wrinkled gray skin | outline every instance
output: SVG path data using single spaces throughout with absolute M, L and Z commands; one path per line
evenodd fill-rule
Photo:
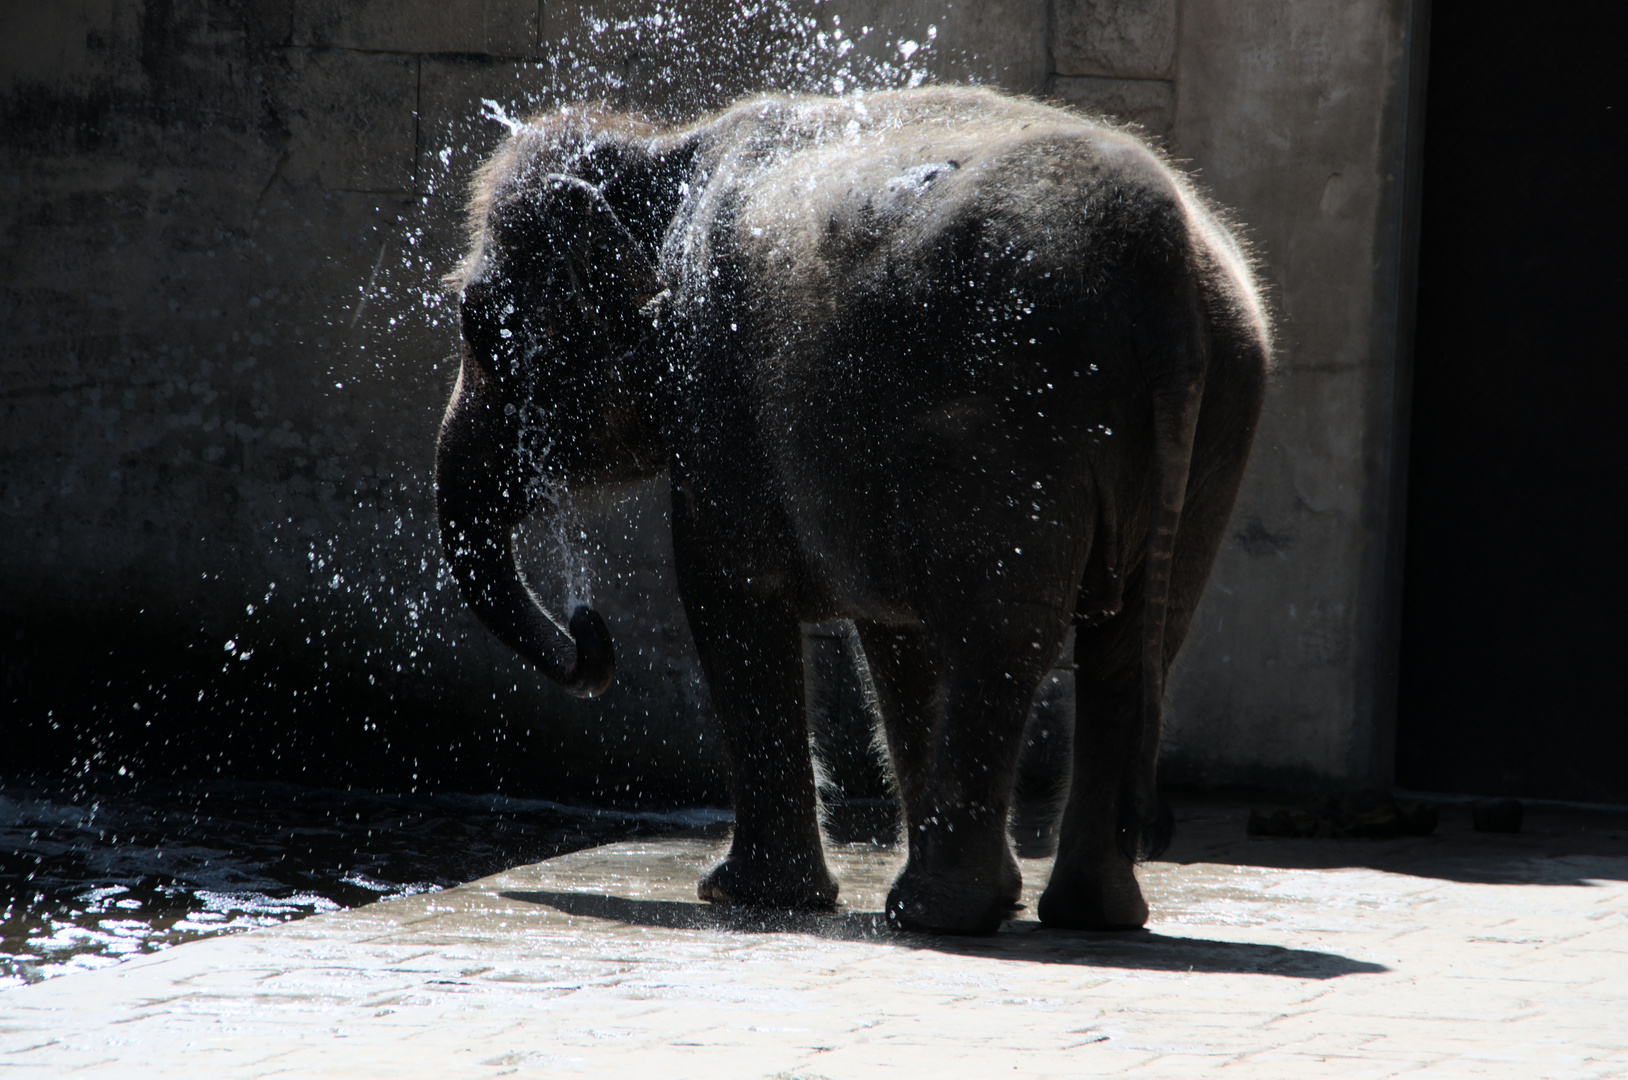
M 893 926 L 938 932 L 991 933 L 1009 913 L 1022 885 L 1006 827 L 1021 734 L 1034 692 L 1077 625 L 1078 754 L 1055 866 L 1038 913 L 1048 925 L 1137 928 L 1148 916 L 1132 864 L 1167 842 L 1171 823 L 1154 786 L 1165 673 L 1187 630 L 1230 513 L 1258 416 L 1270 345 L 1246 259 L 1188 184 L 1133 136 L 1052 108 L 982 90 L 938 88 L 843 99 L 758 98 L 682 130 L 661 131 L 606 113 L 563 111 L 520 128 L 480 173 L 471 206 L 471 253 L 458 276 L 465 355 L 438 446 L 437 481 L 443 546 L 470 605 L 494 632 L 573 694 L 603 693 L 615 670 L 610 635 L 599 615 L 580 607 L 564 629 L 538 605 L 515 564 L 511 534 L 523 517 L 553 508 L 552 493 L 669 474 L 676 570 L 731 765 L 736 823 L 730 855 L 700 883 L 706 900 L 789 908 L 829 907 L 838 893 L 823 856 L 803 699 L 800 624 L 836 617 L 854 619 L 875 686 L 908 834 L 908 861 L 887 902 Z

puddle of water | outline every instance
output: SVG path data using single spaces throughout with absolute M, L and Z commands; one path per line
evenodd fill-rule
M 113 777 L 89 777 L 63 783 L 0 780 L 0 988 L 31 983 L 214 934 L 246 930 L 398 896 L 439 889 L 517 865 L 608 842 L 676 831 L 728 818 L 718 810 L 647 813 L 594 809 L 499 796 L 395 794 L 222 781 L 171 787 L 134 787 Z

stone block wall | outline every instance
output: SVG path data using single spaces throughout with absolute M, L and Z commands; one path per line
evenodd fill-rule
M 1146 0 L 996 0 L 983 4 L 826 0 L 747 8 L 699 2 L 520 0 L 29 0 L 0 9 L 0 605 L 0 717 L 12 769 L 123 769 L 137 777 L 202 771 L 389 786 L 423 784 L 645 801 L 718 801 L 724 790 L 696 663 L 671 583 L 663 496 L 655 485 L 582 510 L 579 558 L 616 633 L 622 672 L 611 696 L 589 704 L 558 696 L 491 640 L 456 601 L 433 544 L 429 479 L 435 429 L 455 367 L 453 313 L 436 282 L 458 256 L 458 205 L 469 170 L 505 131 L 501 118 L 585 97 L 678 119 L 760 87 L 825 90 L 968 78 L 1041 94 L 1142 125 L 1246 221 L 1280 316 L 1281 366 L 1243 505 L 1174 685 L 1169 765 L 1182 780 L 1311 782 L 1383 779 L 1385 549 L 1392 486 L 1389 447 L 1409 32 L 1407 5 Z M 530 546 L 540 582 L 559 582 L 555 545 L 539 537 Z
M 1052 9 L 1051 50 L 1054 68 L 1052 90 L 1058 97 L 1091 111 L 1135 122 L 1152 135 L 1168 139 L 1175 116 L 1175 68 L 1178 33 L 1178 0 L 1061 0 Z

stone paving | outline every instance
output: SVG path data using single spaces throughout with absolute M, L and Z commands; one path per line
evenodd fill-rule
M 395 1077 L 607 1075 L 655 1078 L 1043 1077 L 1628 1076 L 1628 816 L 1529 809 L 1526 833 L 1508 838 L 1471 832 L 1467 812 L 1448 807 L 1435 837 L 1400 841 L 1246 840 L 1242 805 L 1211 802 L 1185 807 L 1171 859 L 1142 868 L 1154 920 L 1141 934 L 1091 934 L 1043 930 L 1031 917 L 1047 864 L 1025 861 L 1029 908 L 991 940 L 933 939 L 888 934 L 877 915 L 899 853 L 868 844 L 833 846 L 832 863 L 844 883 L 844 907 L 834 915 L 771 919 L 717 911 L 695 901 L 695 880 L 724 844 L 717 833 L 617 844 L 518 868 L 453 889 L 192 944 L 109 968 L 0 993 L 0 1076 Z

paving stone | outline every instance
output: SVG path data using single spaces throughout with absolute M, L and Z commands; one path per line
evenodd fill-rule
M 1628 989 L 1628 844 L 1595 845 L 1586 884 L 1540 853 L 1551 840 L 1471 848 L 1467 820 L 1428 842 L 1243 842 L 1241 813 L 1190 817 L 1172 860 L 1142 868 L 1155 915 L 1147 933 L 1091 934 L 1046 931 L 1032 917 L 1048 864 L 1025 859 L 1026 908 L 993 939 L 937 939 L 889 934 L 878 912 L 901 853 L 868 845 L 833 846 L 830 862 L 844 885 L 843 907 L 831 915 L 779 916 L 720 911 L 694 900 L 695 880 L 724 847 L 716 834 L 633 842 L 575 853 L 457 887 L 235 936 L 204 940 L 111 967 L 0 993 L 0 1077 L 55 1075 L 265 1077 L 609 1074 L 661 1077 L 1083 1076 L 1185 1077 L 1628 1076 L 1628 1034 L 1619 1018 Z

